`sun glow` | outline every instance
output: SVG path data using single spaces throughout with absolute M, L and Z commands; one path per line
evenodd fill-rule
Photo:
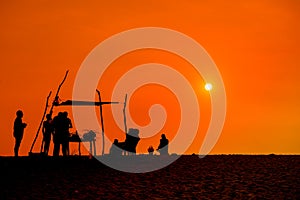
M 209 91 L 212 90 L 213 87 L 211 83 L 206 83 L 205 86 L 205 90 Z

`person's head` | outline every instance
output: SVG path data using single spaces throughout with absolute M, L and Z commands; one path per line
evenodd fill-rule
M 63 116 L 66 117 L 68 117 L 68 112 L 64 111 L 66 112 L 63 112 Z
M 19 109 L 16 113 L 17 117 L 22 118 L 23 116 L 23 112 L 20 110 Z
M 47 120 L 51 120 L 51 115 L 49 114 L 47 114 L 46 117 Z
M 114 139 L 113 145 L 114 144 L 118 144 L 118 139 Z
M 64 116 L 63 115 L 63 112 L 59 112 L 58 115 L 60 117 Z
M 162 139 L 166 139 L 166 138 L 165 134 L 162 134 L 161 137 Z

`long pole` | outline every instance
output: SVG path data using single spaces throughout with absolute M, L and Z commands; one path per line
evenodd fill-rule
M 61 88 L 65 81 L 68 75 L 69 71 L 70 70 L 67 70 L 63 79 L 61 83 L 60 83 L 55 96 L 54 100 L 50 109 L 49 113 L 52 117 L 53 109 L 54 105 L 58 102 L 59 96 L 58 97 Z
M 52 93 L 52 91 L 50 91 L 47 97 L 46 102 L 46 103 L 43 115 L 38 128 L 36 135 L 30 149 L 29 155 L 31 155 L 33 148 L 39 134 L 42 124 L 44 120 L 44 118 L 46 114 L 48 106 L 48 102 L 50 97 Z
M 104 126 L 103 117 L 102 106 L 101 101 L 102 103 L 100 92 L 98 89 L 96 91 L 98 95 L 99 101 L 100 107 L 99 105 L 100 109 L 100 118 L 101 122 L 102 134 L 102 155 L 104 155 L 105 144 L 104 139 Z
M 40 129 L 42 125 L 43 121 L 47 111 L 48 103 L 50 97 L 52 92 L 50 92 L 47 98 L 46 107 L 44 111 L 44 113 L 42 119 L 38 128 L 38 130 L 35 137 L 31 147 L 30 150 L 29 155 L 31 155 L 33 148 L 36 142 L 37 138 L 39 134 Z M 58 96 L 60 90 L 67 77 L 69 70 L 67 70 L 65 75 L 64 78 L 61 83 L 60 83 L 58 88 L 53 102 L 50 109 L 49 113 L 52 117 L 53 108 L 55 104 L 58 100 L 59 97 Z
M 127 100 L 127 95 L 126 93 L 125 97 L 123 110 L 124 124 L 125 133 L 126 135 L 128 130 L 127 129 L 126 112 Z

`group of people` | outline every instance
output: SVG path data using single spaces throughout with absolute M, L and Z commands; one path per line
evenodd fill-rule
M 129 130 L 129 134 L 126 135 L 126 139 L 125 142 L 119 142 L 118 139 L 115 139 L 110 149 L 110 155 L 122 155 L 122 153 L 123 151 L 125 156 L 126 155 L 126 151 L 135 154 L 136 152 L 135 148 L 136 148 L 137 143 L 139 140 L 138 136 L 133 136 L 131 135 Z M 169 141 L 166 137 L 166 135 L 162 133 L 161 137 L 159 146 L 158 146 L 157 150 L 160 154 L 161 155 L 169 155 L 168 149 Z M 128 140 L 136 140 L 135 142 L 131 142 Z
M 53 152 L 53 156 L 59 156 L 60 146 L 62 147 L 62 152 L 63 156 L 69 156 L 69 140 L 70 134 L 69 129 L 73 127 L 71 121 L 68 117 L 68 112 L 59 112 L 57 116 L 52 119 L 51 114 L 46 114 L 46 121 L 43 122 L 43 126 L 42 130 L 43 134 L 42 151 L 43 155 L 48 155 L 52 135 L 53 137 L 54 147 Z M 28 124 L 22 122 L 23 113 L 20 109 L 16 113 L 16 118 L 14 122 L 13 136 L 15 137 L 15 142 L 14 153 L 15 157 L 18 157 L 19 148 L 23 137 L 24 130 Z M 129 152 L 136 153 L 135 148 L 139 139 L 132 144 L 132 140 L 130 144 L 129 138 L 131 140 L 136 137 L 129 134 L 124 144 L 119 142 L 116 138 L 110 150 L 110 154 L 122 154 L 122 149 Z M 169 142 L 164 133 L 161 136 L 160 143 L 157 149 L 161 155 L 168 155 L 168 146 Z M 131 132 L 137 131 L 132 128 Z M 137 132 L 138 135 L 138 129 Z
M 59 156 L 60 149 L 60 145 L 62 148 L 62 152 L 63 156 L 68 156 L 69 154 L 69 138 L 70 134 L 69 129 L 72 128 L 72 124 L 70 119 L 68 117 L 68 113 L 66 112 L 59 112 L 57 116 L 55 116 L 52 121 L 51 114 L 47 114 L 46 117 L 46 121 L 44 121 L 43 126 L 42 133 L 43 131 L 43 154 L 48 155 L 51 138 L 51 135 L 53 135 L 54 148 L 53 151 L 53 156 Z
M 52 135 L 53 137 L 54 147 L 53 152 L 53 156 L 59 156 L 60 146 L 62 146 L 62 154 L 65 156 L 69 155 L 69 138 L 70 134 L 69 129 L 73 127 L 71 121 L 68 117 L 68 112 L 59 112 L 57 116 L 52 119 L 51 114 L 46 114 L 46 121 L 43 122 L 43 126 L 42 130 L 43 134 L 42 149 L 42 153 L 48 156 L 51 139 Z M 24 130 L 28 124 L 22 122 L 23 113 L 20 109 L 16 113 L 17 116 L 14 122 L 13 135 L 15 138 L 15 142 L 14 153 L 15 157 L 18 157 L 19 148 L 24 134 Z

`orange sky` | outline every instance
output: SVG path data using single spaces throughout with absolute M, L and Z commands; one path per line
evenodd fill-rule
M 221 137 L 211 153 L 215 154 L 224 153 L 300 153 L 299 137 L 300 127 L 300 78 L 300 63 L 299 56 L 300 36 L 299 18 L 300 3 L 296 0 L 269 0 L 239 1 L 229 4 L 225 1 L 163 1 L 106 1 L 90 1 L 86 3 L 79 1 L 48 1 L 38 2 L 34 1 L 18 2 L 11 1 L 1 2 L 0 11 L 0 52 L 1 67 L 0 72 L 0 86 L 2 94 L 0 109 L 0 155 L 13 155 L 13 146 L 12 127 L 17 109 L 24 110 L 24 119 L 28 124 L 20 150 L 20 155 L 27 155 L 39 123 L 43 110 L 46 96 L 50 90 L 55 91 L 66 70 L 71 70 L 68 79 L 61 91 L 61 98 L 66 99 L 71 98 L 74 79 L 82 62 L 91 50 L 102 41 L 115 34 L 129 29 L 148 26 L 169 28 L 183 33 L 193 38 L 204 47 L 216 63 L 223 78 L 227 95 L 227 117 Z M 130 68 L 136 65 L 154 61 L 169 65 L 177 69 L 189 79 L 194 88 L 202 84 L 202 79 L 190 69 L 188 63 L 174 55 L 154 50 L 131 52 L 115 61 L 110 67 L 111 72 L 104 76 L 99 85 L 104 100 L 110 100 L 111 88 L 120 71 L 113 70 L 118 66 Z M 147 113 L 150 104 L 157 101 L 166 106 L 167 112 L 176 111 L 168 120 L 163 130 L 172 138 L 180 120 L 180 114 L 176 109 L 178 105 L 175 98 L 164 88 L 156 86 L 145 86 L 141 91 L 135 93 L 130 104 L 130 108 L 137 123 L 144 124 L 148 122 Z M 197 96 L 201 106 L 202 119 L 196 140 L 186 153 L 198 152 L 208 123 L 210 105 L 206 92 L 198 92 Z M 104 111 L 107 131 L 122 134 L 121 130 L 117 129 L 111 119 L 110 110 L 108 106 Z M 149 141 L 144 141 L 138 148 L 138 152 L 145 152 L 148 145 L 158 146 L 159 134 Z M 147 101 L 157 92 L 163 95 Z M 39 151 L 41 136 L 34 150 Z M 138 103 L 144 99 L 144 104 Z M 166 101 L 171 100 L 171 105 Z M 115 134 L 108 137 L 114 138 Z

